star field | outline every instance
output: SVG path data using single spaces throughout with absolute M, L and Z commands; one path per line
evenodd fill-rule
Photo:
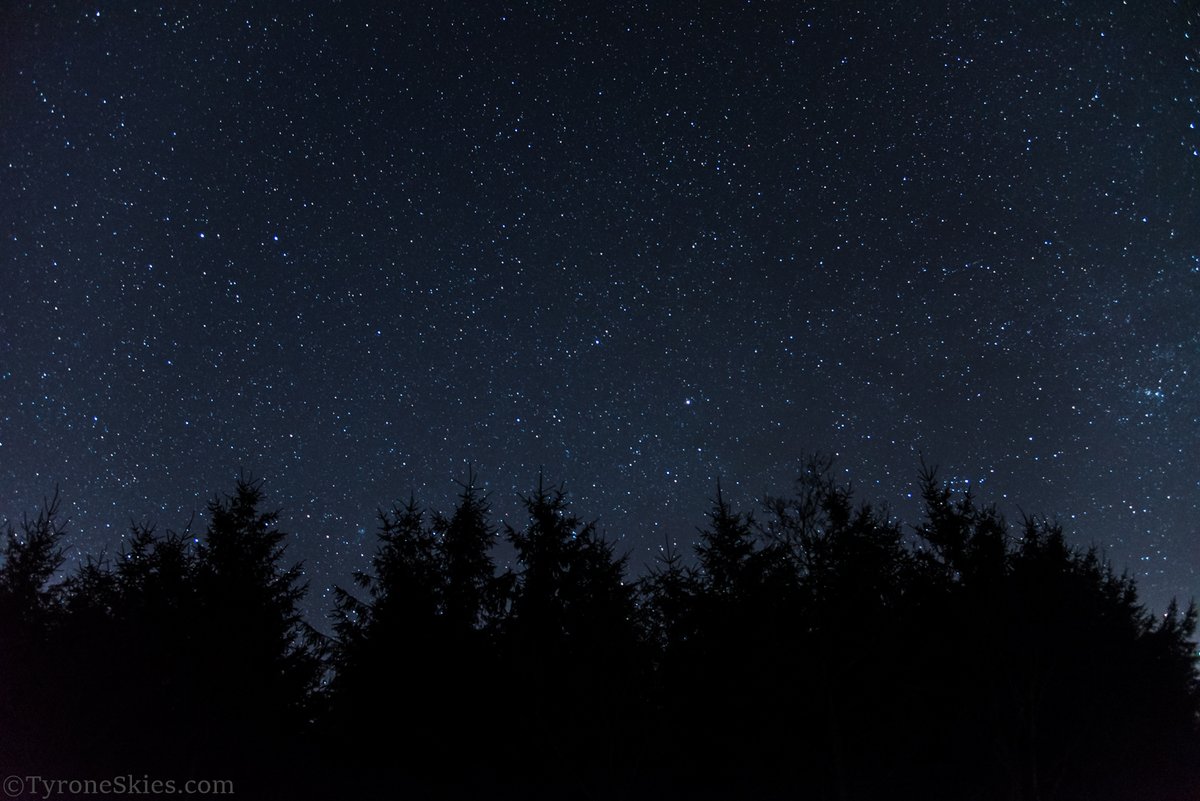
M 1192 4 L 1153 0 L 947 8 L 938 4 L 677 4 L 28 3 L 0 12 L 0 268 L 6 292 L 0 313 L 0 514 L 16 517 L 59 484 L 71 516 L 75 554 L 117 549 L 130 517 L 177 529 L 243 469 L 265 478 L 319 602 L 372 552 L 375 508 L 409 495 L 444 510 L 472 464 L 505 519 L 542 469 L 641 566 L 667 538 L 689 541 L 718 480 L 742 507 L 788 488 L 804 452 L 831 452 L 863 496 L 908 517 L 920 455 L 1015 518 L 1021 510 L 1059 516 L 1078 544 L 1096 543 L 1136 575 L 1152 606 L 1197 593 L 1200 535 L 1200 15 Z

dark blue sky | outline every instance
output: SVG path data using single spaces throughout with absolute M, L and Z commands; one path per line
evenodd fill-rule
M 862 495 L 909 517 L 919 454 L 1003 509 L 1059 515 L 1077 544 L 1097 543 L 1136 574 L 1152 606 L 1197 593 L 1200 553 L 1200 13 L 1193 2 L 976 4 L 726 3 L 676 4 L 38 3 L 0 11 L 0 284 L 0 514 L 19 516 L 59 483 L 72 517 L 76 552 L 115 551 L 130 516 L 177 528 L 242 469 L 264 477 L 319 596 L 366 561 L 375 508 L 409 494 L 442 509 L 472 462 L 504 518 L 543 468 L 641 565 L 667 537 L 688 540 L 718 479 L 743 507 L 788 488 L 804 452 L 833 452 Z

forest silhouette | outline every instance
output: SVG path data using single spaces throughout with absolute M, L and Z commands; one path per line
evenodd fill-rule
M 1154 615 L 1140 603 L 1134 579 L 1117 573 L 1097 550 L 1071 547 L 1056 522 L 1031 516 L 1012 526 L 995 510 L 941 483 L 933 469 L 920 469 L 923 517 L 910 525 L 854 497 L 823 458 L 813 458 L 788 492 L 748 511 L 734 508 L 719 486 L 690 554 L 671 548 L 640 579 L 596 526 L 575 514 L 563 489 L 543 482 L 522 498 L 522 523 L 498 526 L 476 475 L 467 474 L 453 510 L 430 513 L 412 499 L 379 512 L 376 549 L 368 567 L 338 589 L 327 636 L 310 625 L 300 611 L 307 590 L 259 481 L 244 478 L 208 504 L 206 520 L 179 533 L 134 525 L 121 551 L 64 570 L 66 532 L 57 495 L 6 533 L 0 580 L 0 774 L 82 777 L 232 778 L 240 798 L 916 799 L 1080 800 L 1200 798 L 1200 707 L 1194 605 Z M 511 545 L 513 568 L 499 569 L 492 552 L 501 538 Z

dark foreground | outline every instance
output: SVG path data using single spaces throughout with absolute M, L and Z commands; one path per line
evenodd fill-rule
M 413 501 L 382 514 L 373 566 L 340 593 L 330 638 L 315 634 L 296 611 L 305 591 L 257 482 L 241 481 L 232 496 L 213 500 L 202 535 L 134 529 L 124 549 L 61 576 L 63 534 L 54 503 L 8 536 L 0 578 L 0 766 L 12 797 L 224 795 L 242 798 L 953 799 L 1200 799 L 1195 608 L 1153 616 L 1140 605 L 1133 579 L 1115 574 L 1096 551 L 1074 551 L 1055 524 L 1030 518 L 1017 527 L 922 475 L 926 517 L 911 527 L 854 500 L 816 461 L 789 496 L 767 500 L 757 517 L 734 510 L 719 493 L 692 555 L 668 551 L 658 566 L 635 583 L 610 543 L 572 513 L 562 492 L 541 486 L 525 500 L 527 522 L 497 531 L 485 497 L 469 479 L 450 514 L 425 514 Z M 513 570 L 497 570 L 491 546 L 505 537 L 518 557 Z

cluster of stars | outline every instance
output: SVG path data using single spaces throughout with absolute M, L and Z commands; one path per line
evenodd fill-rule
M 1200 233 L 1200 77 L 1194 13 L 1172 3 L 1111 3 L 946 11 L 944 5 L 680 8 L 609 5 L 569 14 L 554 4 L 347 7 L 314 4 L 287 15 L 218 4 L 128 6 L 78 13 L 32 1 L 15 14 L 0 89 L 6 120 L 0 138 L 7 229 L 0 240 L 8 294 L 0 320 L 0 478 L 14 517 L 59 484 L 73 513 L 76 554 L 120 547 L 117 531 L 131 516 L 178 527 L 243 468 L 265 477 L 319 599 L 370 554 L 374 509 L 410 494 L 445 509 L 469 463 L 490 486 L 497 515 L 511 520 L 540 470 L 572 491 L 577 506 L 643 565 L 667 536 L 687 541 L 717 485 L 743 506 L 787 489 L 806 451 L 832 452 L 863 497 L 915 515 L 912 487 L 921 455 L 1006 508 L 1059 514 L 1081 544 L 1095 542 L 1136 571 L 1152 604 L 1195 592 L 1200 491 Z

